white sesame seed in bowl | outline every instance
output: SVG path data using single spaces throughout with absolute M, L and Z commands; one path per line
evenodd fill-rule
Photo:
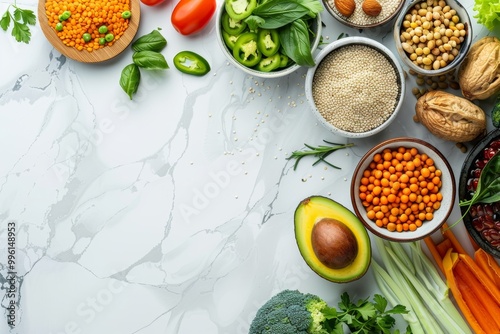
M 308 70 L 306 77 L 305 89 L 307 99 L 315 116 L 327 129 L 340 136 L 352 138 L 358 138 L 371 136 L 385 129 L 396 117 L 401 107 L 405 92 L 404 73 L 397 59 L 392 52 L 380 43 L 369 38 L 361 37 L 346 37 L 333 42 L 322 49 L 315 59 L 316 66 Z

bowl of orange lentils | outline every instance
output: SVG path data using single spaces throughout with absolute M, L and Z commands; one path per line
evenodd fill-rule
M 39 0 L 38 13 L 41 28 L 48 41 L 62 54 L 68 57 L 81 62 L 95 63 L 111 59 L 120 53 L 131 43 L 137 32 L 140 20 L 140 0 Z
M 404 242 L 419 240 L 434 233 L 445 223 L 452 211 L 455 200 L 456 183 L 452 168 L 442 153 L 435 147 L 424 140 L 407 137 L 400 137 L 387 140 L 373 147 L 361 158 L 354 171 L 351 183 L 351 201 L 356 214 L 370 232 L 382 238 L 393 241 Z

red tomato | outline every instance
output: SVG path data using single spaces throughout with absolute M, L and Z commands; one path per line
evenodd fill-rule
M 172 13 L 171 20 L 173 26 L 178 32 L 184 35 L 189 35 L 200 31 L 208 24 L 216 10 L 216 0 L 181 0 L 175 7 Z
M 166 0 L 140 0 L 142 3 L 148 6 L 154 6 L 164 2 Z

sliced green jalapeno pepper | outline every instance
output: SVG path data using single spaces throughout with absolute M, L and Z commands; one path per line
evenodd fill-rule
M 280 66 L 278 67 L 282 68 L 287 67 L 289 65 L 290 61 L 289 57 L 284 54 L 281 54 L 280 52 Z
M 280 47 L 280 43 L 278 31 L 273 29 L 272 30 L 266 29 L 260 29 L 258 32 L 258 36 L 257 45 L 262 54 L 269 57 L 277 53 Z
M 257 0 L 225 0 L 225 9 L 229 16 L 235 20 L 240 21 L 244 19 L 250 15 L 257 5 Z
M 238 21 L 230 17 L 228 13 L 224 12 L 221 17 L 222 23 L 222 27 L 224 31 L 231 35 L 238 35 L 244 31 L 246 29 L 247 25 L 244 21 Z
M 233 50 L 233 55 L 236 60 L 242 64 L 248 67 L 252 67 L 258 64 L 262 57 L 262 53 L 258 49 L 257 45 L 257 41 L 258 37 L 256 33 L 247 32 L 240 35 L 236 41 Z
M 174 66 L 180 71 L 187 74 L 198 76 L 202 76 L 206 74 L 210 71 L 210 66 L 206 59 L 200 55 L 191 51 L 182 51 L 175 55 L 174 60 Z
M 240 35 L 232 35 L 223 30 L 222 33 L 224 41 L 226 45 L 229 49 L 233 50 L 234 48 L 235 43 L 239 36 Z
M 281 63 L 280 54 L 277 53 L 269 57 L 263 58 L 262 58 L 255 68 L 259 71 L 265 72 L 269 72 L 279 68 Z

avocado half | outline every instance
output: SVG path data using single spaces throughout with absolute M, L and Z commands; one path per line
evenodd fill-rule
M 338 283 L 345 283 L 359 279 L 365 274 L 369 267 L 371 260 L 371 243 L 367 230 L 355 214 L 345 207 L 337 202 L 329 198 L 321 196 L 311 196 L 301 201 L 296 209 L 294 216 L 294 220 L 295 236 L 298 247 L 303 258 L 310 268 L 320 276 L 330 281 Z M 324 257 L 321 261 L 317 255 L 317 246 L 313 245 L 313 235 L 318 233 L 312 231 L 318 223 L 323 220 L 334 221 L 339 223 L 344 231 L 346 226 L 352 233 L 357 244 L 356 247 L 357 251 L 352 257 L 347 265 L 341 268 L 333 268 L 325 262 Z M 331 245 L 333 250 L 330 254 L 337 256 L 336 252 L 335 245 Z M 324 239 L 329 239 L 326 235 Z M 320 229 L 323 231 L 329 229 Z

